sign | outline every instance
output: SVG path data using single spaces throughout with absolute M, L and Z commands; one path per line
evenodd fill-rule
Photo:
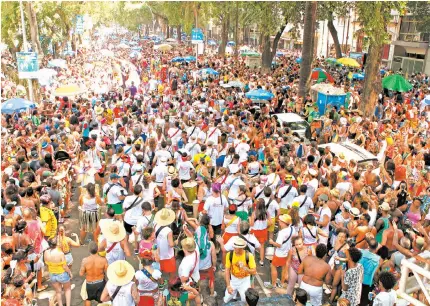
M 192 29 L 191 40 L 191 41 L 193 44 L 197 44 L 202 42 L 204 41 L 204 37 L 202 29 L 196 28 L 194 29 Z
M 39 70 L 38 54 L 35 52 L 17 52 L 17 59 L 19 78 L 22 79 L 30 79 L 37 78 L 37 73 Z
M 83 34 L 84 32 L 84 17 L 81 15 L 77 15 L 76 18 L 76 34 Z

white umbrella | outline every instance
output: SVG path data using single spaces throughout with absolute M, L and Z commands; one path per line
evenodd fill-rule
M 123 43 L 122 43 L 118 45 L 117 48 L 124 49 L 128 49 L 131 47 Z
M 177 40 L 173 38 L 170 38 L 166 39 L 166 42 L 176 42 Z

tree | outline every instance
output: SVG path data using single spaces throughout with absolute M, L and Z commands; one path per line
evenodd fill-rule
M 317 6 L 317 2 L 314 1 L 310 2 L 306 2 L 305 9 L 304 22 L 303 37 L 302 60 L 300 67 L 299 95 L 299 97 L 303 97 L 309 92 L 310 86 L 310 79 L 312 67 L 313 55 L 313 44 L 315 33 L 316 18 Z
M 417 22 L 416 27 L 417 25 L 417 31 L 422 32 L 429 33 L 430 31 L 430 1 L 408 1 L 407 4 L 407 11 L 413 14 Z
M 364 84 L 361 99 L 360 108 L 364 115 L 368 117 L 373 116 L 379 93 L 381 92 L 381 78 L 379 70 L 382 60 L 382 54 L 383 46 L 387 41 L 388 37 L 387 28 L 388 23 L 391 17 L 391 10 L 397 10 L 401 12 L 405 7 L 405 2 L 385 1 L 377 1 L 373 2 L 357 2 L 356 5 L 358 14 L 365 34 L 366 34 L 369 41 L 369 48 L 367 60 L 366 60 Z
M 43 53 L 39 38 L 39 32 L 38 23 L 37 19 L 36 12 L 33 6 L 33 3 L 29 1 L 26 4 L 27 17 L 29 21 L 30 27 L 30 32 L 32 47 L 33 50 L 37 52 L 43 57 Z

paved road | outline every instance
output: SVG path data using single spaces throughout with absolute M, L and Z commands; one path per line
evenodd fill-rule
M 72 291 L 72 306 L 83 305 L 83 301 L 80 296 L 80 290 L 84 279 L 79 276 L 79 270 L 82 259 L 90 254 L 86 246 L 71 249 L 74 260 L 72 271 L 73 276 L 72 283 L 75 287 Z M 264 267 L 259 266 L 257 259 L 257 268 L 258 274 L 255 283 L 255 287 L 260 293 L 260 297 L 268 297 L 286 293 L 285 289 L 266 290 L 263 286 L 263 281 L 270 281 L 270 264 L 266 259 Z M 218 295 L 216 299 L 209 297 L 209 288 L 206 280 L 201 287 L 203 292 L 204 300 L 208 305 L 222 305 L 225 288 L 224 274 L 219 268 L 216 272 L 215 289 Z M 66 231 L 66 235 L 70 237 L 71 232 L 79 235 L 79 226 L 77 205 L 78 193 L 78 189 L 74 189 L 73 198 L 73 205 L 71 213 L 71 218 L 67 219 L 65 223 Z M 48 290 L 39 295 L 39 305 L 44 306 L 48 305 L 47 297 L 53 296 L 54 292 L 51 285 Z M 133 257 L 127 259 L 137 270 L 138 266 L 138 258 Z M 87 235 L 87 240 L 92 239 L 92 234 Z M 130 251 L 135 248 L 130 244 Z M 221 262 L 221 257 L 219 254 L 219 262 Z M 177 262 L 178 267 L 180 262 Z

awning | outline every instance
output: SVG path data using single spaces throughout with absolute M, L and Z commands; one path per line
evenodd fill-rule
M 405 47 L 406 52 L 412 54 L 420 54 L 425 55 L 426 53 L 426 49 L 422 48 L 409 47 Z

